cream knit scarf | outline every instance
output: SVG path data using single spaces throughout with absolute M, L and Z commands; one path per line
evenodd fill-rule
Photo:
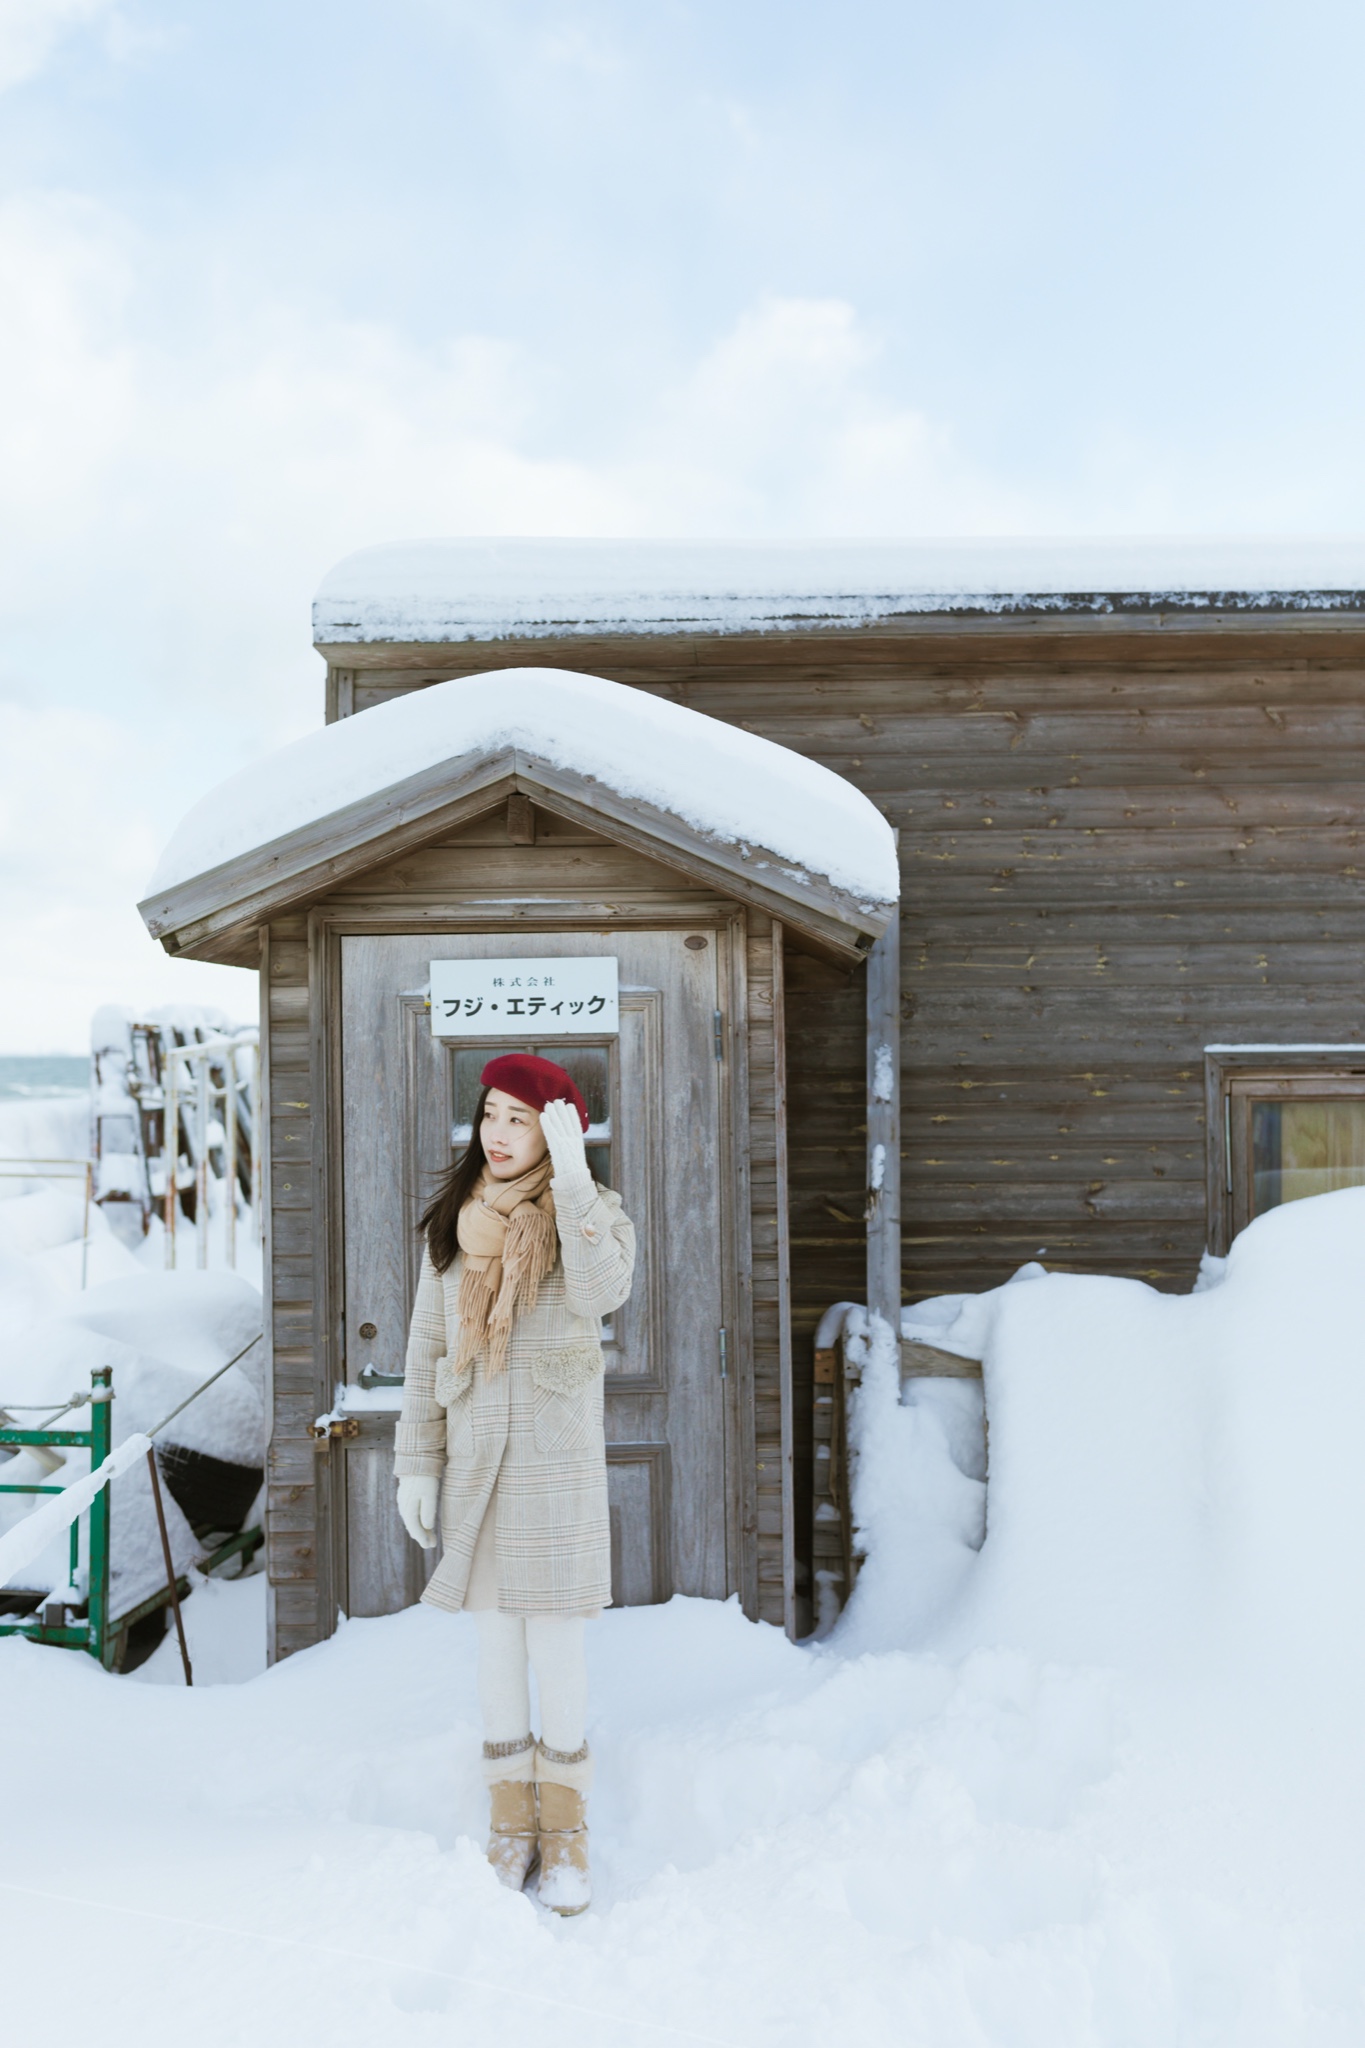
M 464 1258 L 458 1297 L 461 1332 L 455 1367 L 457 1372 L 485 1349 L 489 1376 L 505 1371 L 508 1346 L 515 1314 L 534 1308 L 541 1283 L 554 1267 L 558 1253 L 554 1198 L 548 1186 L 554 1169 L 548 1157 L 513 1181 L 499 1182 L 485 1173 L 458 1215 L 457 1239 Z

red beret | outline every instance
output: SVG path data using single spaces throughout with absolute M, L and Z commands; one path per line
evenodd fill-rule
M 585 1135 L 589 1129 L 590 1119 L 583 1096 L 567 1072 L 554 1062 L 529 1054 L 509 1054 L 493 1058 L 484 1068 L 480 1077 L 482 1087 L 500 1089 L 539 1111 L 552 1101 L 566 1100 L 576 1108 Z

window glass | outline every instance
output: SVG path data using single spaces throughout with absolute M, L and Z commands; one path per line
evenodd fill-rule
M 480 1090 L 480 1074 L 492 1055 L 491 1048 L 463 1047 L 453 1052 L 454 1080 L 454 1128 L 451 1142 L 458 1148 L 468 1143 L 472 1128 L 472 1121 Z
M 1258 1215 L 1285 1202 L 1365 1184 L 1365 1099 L 1294 1097 L 1280 1101 L 1254 1100 L 1251 1105 L 1253 1213 Z
M 588 1110 L 590 1125 L 586 1149 L 589 1169 L 595 1179 L 604 1185 L 611 1186 L 610 1056 L 607 1046 L 561 1046 L 548 1045 L 535 1048 L 539 1056 L 553 1060 L 568 1072 L 583 1096 Z
M 610 1107 L 610 1052 L 607 1046 L 562 1045 L 554 1042 L 529 1048 L 539 1056 L 553 1061 L 569 1073 L 585 1099 L 590 1120 L 587 1154 L 590 1172 L 604 1185 L 611 1186 L 612 1137 Z M 472 1121 L 480 1090 L 480 1074 L 494 1054 L 514 1049 L 504 1046 L 462 1046 L 452 1052 L 454 1117 L 451 1137 L 454 1150 L 462 1150 L 472 1136 Z

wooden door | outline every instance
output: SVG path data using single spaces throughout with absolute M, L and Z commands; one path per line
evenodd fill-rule
M 367 1366 L 400 1373 L 420 1256 L 416 1219 L 436 1179 L 467 1140 L 481 1068 L 493 1053 L 515 1048 L 538 1051 L 572 1071 L 590 1107 L 589 1162 L 599 1179 L 618 1189 L 637 1230 L 638 1254 L 632 1298 L 604 1327 L 613 1601 L 640 1605 L 683 1593 L 724 1598 L 735 1586 L 738 1561 L 727 1558 L 726 1408 L 720 1333 L 727 1319 L 724 1181 L 729 1156 L 718 1050 L 729 932 L 713 925 L 702 930 L 346 937 L 341 941 L 346 1378 L 353 1385 Z M 492 957 L 545 958 L 610 953 L 620 960 L 620 1027 L 618 1037 L 435 1039 L 425 993 L 432 959 Z M 373 1414 L 346 1445 L 341 1532 L 347 1613 L 392 1612 L 416 1599 L 433 1560 L 406 1539 L 393 1507 L 392 1417 Z

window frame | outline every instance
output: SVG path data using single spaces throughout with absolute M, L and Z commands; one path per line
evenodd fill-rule
M 1252 1215 L 1251 1104 L 1258 1100 L 1365 1096 L 1365 1045 L 1282 1046 L 1218 1046 L 1205 1047 L 1207 1188 L 1206 1193 L 1208 1248 L 1216 1256 L 1223 1256 Z

